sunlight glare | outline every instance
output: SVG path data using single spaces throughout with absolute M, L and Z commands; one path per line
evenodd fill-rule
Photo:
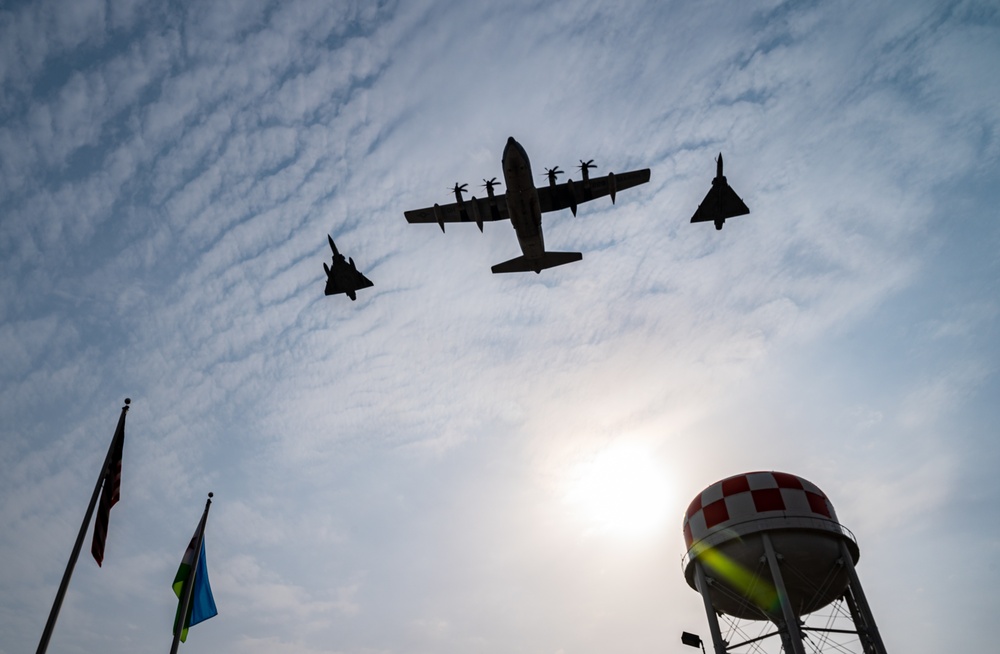
M 670 504 L 671 492 L 667 474 L 657 463 L 649 452 L 635 445 L 615 444 L 597 453 L 593 459 L 578 467 L 570 486 L 567 498 L 592 529 L 627 538 L 638 538 L 651 535 L 665 523 Z

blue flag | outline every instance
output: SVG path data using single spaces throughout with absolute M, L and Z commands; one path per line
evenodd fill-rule
M 183 626 L 180 638 L 181 642 L 186 642 L 187 628 L 217 615 L 217 610 L 211 588 L 207 571 L 206 552 L 204 538 L 202 536 L 201 550 L 193 580 L 194 585 L 187 617 Z M 200 534 L 197 530 L 186 551 L 174 580 L 173 589 L 180 601 L 183 597 L 184 587 L 190 582 L 191 568 L 194 557 L 195 544 Z M 180 617 L 181 603 L 179 601 L 175 622 L 175 627 Z M 199 531 L 204 527 L 199 524 Z
M 194 588 L 191 601 L 192 605 L 191 614 L 188 626 L 192 626 L 217 615 L 217 610 L 210 584 L 207 569 L 204 538 L 194 581 Z

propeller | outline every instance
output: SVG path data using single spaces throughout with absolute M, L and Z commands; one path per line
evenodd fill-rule
M 449 189 L 454 193 L 457 200 L 460 204 L 462 201 L 461 194 L 466 191 L 468 184 L 462 184 L 460 185 L 456 182 L 453 188 Z
M 580 164 L 579 168 L 584 175 L 587 175 L 587 169 L 592 168 L 596 168 L 596 166 L 593 159 L 586 161 L 580 160 Z
M 491 195 L 493 194 L 495 185 L 500 185 L 500 183 L 496 181 L 498 179 L 495 177 L 489 180 L 484 179 L 483 187 L 486 189 L 488 194 Z
M 558 166 L 557 166 L 550 169 L 546 168 L 546 173 L 545 173 L 548 178 L 549 184 L 554 186 L 556 184 L 556 180 L 557 176 L 563 174 L 563 171 L 560 170 Z

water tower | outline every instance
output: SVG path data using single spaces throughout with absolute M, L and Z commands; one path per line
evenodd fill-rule
M 688 584 L 702 595 L 716 654 L 740 651 L 746 645 L 760 651 L 761 642 L 772 636 L 779 635 L 783 653 L 806 654 L 803 638 L 808 638 L 811 652 L 820 651 L 829 638 L 847 633 L 856 638 L 864 654 L 887 654 L 855 570 L 860 551 L 852 534 L 839 523 L 832 504 L 818 487 L 801 477 L 782 472 L 753 472 L 733 476 L 711 485 L 694 498 L 686 513 L 683 530 L 687 551 L 684 561 L 684 573 Z M 754 637 L 739 630 L 743 642 L 729 643 L 723 637 L 718 616 L 734 621 L 757 621 L 767 633 Z M 832 621 L 821 627 L 806 626 L 805 617 L 834 603 L 847 609 L 842 611 L 850 629 L 832 628 Z

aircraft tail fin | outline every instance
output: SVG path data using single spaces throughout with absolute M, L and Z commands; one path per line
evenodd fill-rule
M 522 256 L 494 265 L 491 269 L 494 274 L 532 271 L 538 273 L 542 270 L 577 261 L 582 260 L 582 253 L 576 252 L 544 252 L 541 257 L 533 258 Z

